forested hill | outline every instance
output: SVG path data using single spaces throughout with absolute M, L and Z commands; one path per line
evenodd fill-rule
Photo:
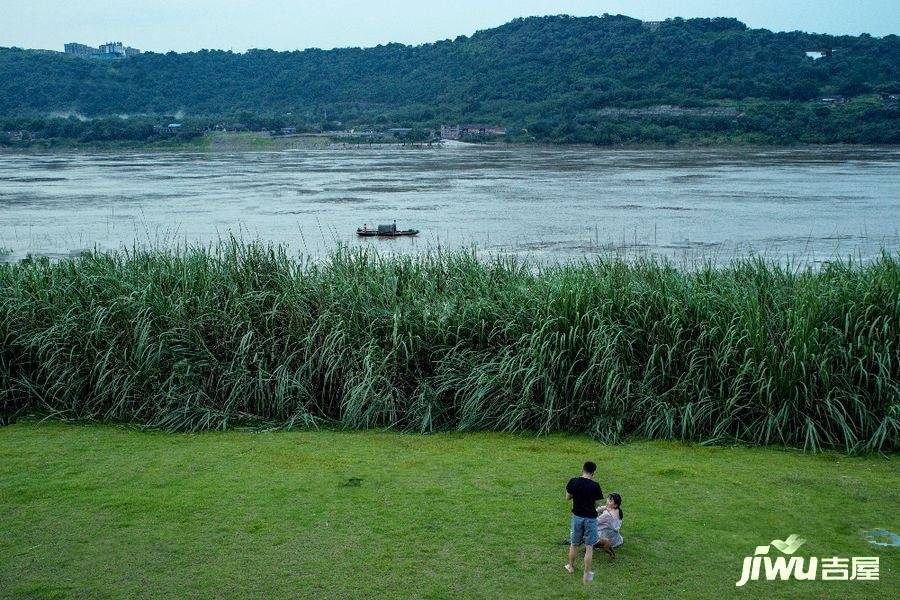
M 656 25 L 621 16 L 580 18 L 561 16 L 521 19 L 465 37 L 417 46 L 390 44 L 367 49 L 353 48 L 283 52 L 252 50 L 242 54 L 220 51 L 157 54 L 149 53 L 121 61 L 100 61 L 15 49 L 0 49 L 0 114 L 5 117 L 75 112 L 88 116 L 123 114 L 182 114 L 186 116 L 252 115 L 321 121 L 323 115 L 346 123 L 381 122 L 429 126 L 445 121 L 484 121 L 515 127 L 580 127 L 600 109 L 670 105 L 689 107 L 765 102 L 806 103 L 831 94 L 851 98 L 900 93 L 900 39 L 895 34 L 884 38 L 823 35 L 750 29 L 735 19 L 672 19 Z M 811 49 L 834 49 L 833 54 L 815 61 L 805 54 Z M 872 121 L 890 121 L 889 113 L 865 117 Z

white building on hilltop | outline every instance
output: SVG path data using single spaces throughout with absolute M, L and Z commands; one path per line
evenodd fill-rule
M 120 42 L 108 42 L 97 47 L 93 47 L 80 43 L 73 42 L 64 44 L 64 49 L 66 54 L 84 58 L 101 59 L 111 59 L 126 58 L 135 56 L 141 53 L 139 49 L 127 46 Z

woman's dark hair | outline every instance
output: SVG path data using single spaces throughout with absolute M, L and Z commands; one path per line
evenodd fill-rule
M 620 519 L 624 520 L 624 514 L 621 508 L 622 498 L 618 493 L 612 493 L 608 495 L 615 503 L 619 511 Z

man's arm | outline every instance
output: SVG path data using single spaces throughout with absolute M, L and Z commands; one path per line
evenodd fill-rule
M 566 493 L 566 499 L 567 501 L 572 500 L 573 497 L 571 493 L 567 492 Z

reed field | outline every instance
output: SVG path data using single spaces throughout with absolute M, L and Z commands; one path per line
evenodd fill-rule
M 39 257 L 0 267 L 0 418 L 8 422 L 27 414 L 82 421 L 129 422 L 173 432 L 232 428 L 392 428 L 405 431 L 476 430 L 585 433 L 607 443 L 634 437 L 789 446 L 815 451 L 828 447 L 853 454 L 897 450 L 900 422 L 900 256 L 887 253 L 869 263 L 835 262 L 816 268 L 783 266 L 756 259 L 687 269 L 651 259 L 626 262 L 610 258 L 544 267 L 511 258 L 477 259 L 471 251 L 398 256 L 340 247 L 324 260 L 298 259 L 282 247 L 231 240 L 210 248 L 95 252 L 59 262 Z

